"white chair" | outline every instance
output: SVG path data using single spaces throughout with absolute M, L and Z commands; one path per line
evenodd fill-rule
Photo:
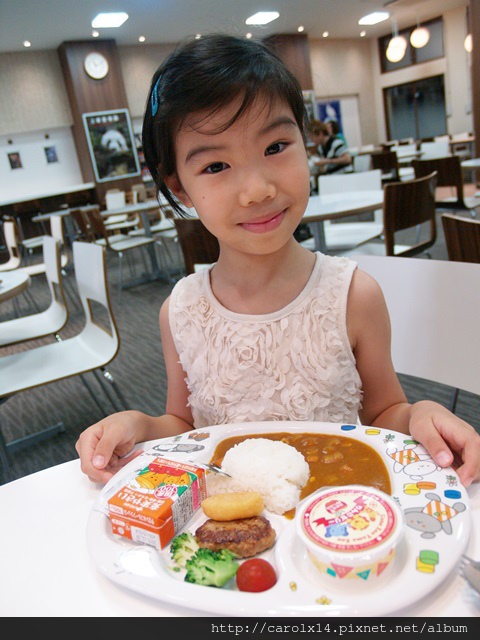
M 438 140 L 431 142 L 421 142 L 420 147 L 421 157 L 422 159 L 435 158 L 443 157 L 451 155 L 450 148 L 450 144 L 448 139 L 446 140 Z
M 20 267 L 22 260 L 21 252 L 18 243 L 16 224 L 13 219 L 8 219 L 3 221 L 3 225 L 2 225 L 5 242 L 9 255 L 9 259 L 5 262 L 0 264 L 0 272 L 13 270 Z
M 359 267 L 374 277 L 382 288 L 390 314 L 392 329 L 392 356 L 395 369 L 398 373 L 425 379 L 454 388 L 450 409 L 455 411 L 456 389 L 461 389 L 480 396 L 480 333 L 478 329 L 478 319 L 480 315 L 480 296 L 471 294 L 480 290 L 480 264 L 439 260 L 411 258 L 354 255 L 350 257 L 357 262 Z
M 382 209 L 374 211 L 374 221 L 354 222 L 350 221 L 333 223 L 327 220 L 323 222 L 327 251 L 334 252 L 350 249 L 380 236 L 383 231 L 383 222 Z M 320 195 L 332 194 L 353 191 L 382 190 L 381 171 L 378 169 L 356 173 L 320 176 L 318 182 Z M 314 239 L 311 238 L 300 243 L 311 251 L 314 247 Z
M 59 241 L 50 236 L 45 236 L 43 243 L 43 258 L 46 269 L 45 273 L 51 298 L 48 308 L 43 311 L 6 321 L 0 323 L 0 347 L 19 343 L 43 337 L 51 334 L 58 338 L 58 332 L 66 325 L 68 314 L 62 283 L 60 260 L 60 245 Z
M 127 408 L 128 404 L 109 372 L 104 369 L 117 355 L 120 344 L 119 336 L 108 293 L 105 252 L 105 248 L 91 243 L 73 242 L 73 252 L 76 278 L 78 290 L 85 315 L 85 324 L 82 330 L 74 337 L 40 346 L 26 351 L 17 352 L 0 358 L 0 404 L 17 393 L 75 376 L 79 376 L 97 405 L 103 410 L 95 392 L 85 378 L 84 373 L 93 372 L 110 403 L 118 410 Z M 0 459 L 8 475 L 11 467 L 11 453 L 65 430 L 61 423 L 34 434 L 6 444 L 0 428 Z M 110 392 L 110 388 L 115 392 L 114 397 Z
M 372 158 L 371 154 L 363 154 L 361 155 L 357 155 L 353 157 L 353 172 L 364 172 L 372 170 Z
M 408 143 L 391 146 L 390 150 L 396 153 L 398 161 L 398 175 L 401 180 L 409 180 L 415 178 L 415 173 L 413 169 L 409 164 L 416 156 L 417 148 L 416 143 Z

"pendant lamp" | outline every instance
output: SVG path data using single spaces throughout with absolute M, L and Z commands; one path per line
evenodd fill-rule
M 410 42 L 413 47 L 417 48 L 421 48 L 425 46 L 428 42 L 430 38 L 430 33 L 428 29 L 422 26 L 423 27 L 417 26 L 417 28 L 411 33 L 410 38 Z

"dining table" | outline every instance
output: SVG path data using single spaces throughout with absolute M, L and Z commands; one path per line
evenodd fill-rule
M 195 600 L 188 598 L 178 606 L 120 585 L 103 572 L 95 561 L 87 543 L 87 529 L 93 508 L 101 493 L 102 486 L 91 482 L 81 471 L 78 458 L 69 461 L 23 477 L 0 486 L 0 502 L 4 516 L 0 530 L 0 616 L 19 617 L 203 617 L 208 615 L 204 610 L 195 608 Z M 470 589 L 460 573 L 459 567 L 455 566 L 454 570 L 432 591 L 413 605 L 394 613 L 394 618 L 437 617 L 447 619 L 458 617 L 480 617 L 480 597 Z M 473 484 L 467 489 L 471 519 L 471 532 L 466 551 L 472 558 L 480 559 L 480 484 Z M 156 441 L 136 445 L 145 451 Z M 294 620 L 297 624 L 301 618 L 292 610 L 287 616 L 295 616 Z M 216 590 L 210 587 L 212 599 Z M 333 620 L 321 617 L 316 620 Z
M 30 284 L 31 280 L 29 275 L 20 269 L 10 271 L 0 272 L 0 303 L 14 297 L 25 290 Z
M 316 251 L 327 252 L 327 248 L 324 230 L 324 221 L 353 216 L 374 211 L 382 208 L 384 200 L 384 193 L 382 189 L 376 190 L 354 191 L 331 194 L 320 195 L 311 195 L 301 222 L 308 224 L 314 238 Z

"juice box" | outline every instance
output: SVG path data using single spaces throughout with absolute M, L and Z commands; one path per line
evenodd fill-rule
M 144 469 L 132 475 L 125 483 L 108 501 L 108 511 L 113 533 L 130 539 L 135 542 L 150 545 L 160 550 L 166 546 L 200 507 L 201 501 L 207 497 L 205 471 L 193 464 L 156 457 Z

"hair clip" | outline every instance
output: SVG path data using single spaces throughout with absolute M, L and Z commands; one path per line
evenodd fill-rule
M 151 98 L 151 107 L 152 117 L 153 117 L 157 114 L 159 104 L 158 89 L 161 77 L 161 75 L 157 80 L 152 91 Z

